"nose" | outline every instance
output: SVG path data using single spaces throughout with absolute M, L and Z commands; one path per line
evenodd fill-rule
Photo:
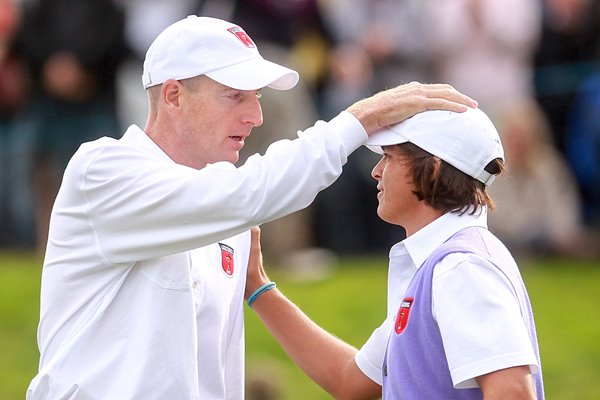
M 382 157 L 379 162 L 375 165 L 371 173 L 371 175 L 374 179 L 378 181 L 381 179 L 382 167 L 383 161 L 383 157 Z
M 252 99 L 246 118 L 247 120 L 246 122 L 251 124 L 255 127 L 261 126 L 263 123 L 263 115 L 261 105 L 259 100 L 257 97 Z

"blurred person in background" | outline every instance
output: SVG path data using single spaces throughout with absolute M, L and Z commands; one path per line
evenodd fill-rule
M 573 99 L 586 78 L 600 71 L 600 0 L 543 0 L 543 21 L 541 39 L 534 50 L 535 74 L 535 95 L 550 125 L 553 142 L 561 153 L 565 154 L 565 150 L 568 120 Z
M 329 71 L 323 87 L 320 104 L 321 115 L 327 119 L 337 108 L 347 106 L 355 98 L 365 97 L 380 90 L 394 86 L 396 82 L 431 81 L 431 61 L 426 32 L 431 28 L 425 25 L 422 1 L 406 0 L 370 0 L 357 2 L 349 0 L 320 1 L 323 18 L 327 24 L 332 40 L 329 56 Z M 329 188 L 317 197 L 315 227 L 319 243 L 341 254 L 360 254 L 384 251 L 404 236 L 403 229 L 380 221 L 375 212 L 376 206 L 375 190 L 370 173 L 377 157 L 364 147 L 353 154 L 345 173 Z
M 425 25 L 422 2 L 411 0 L 370 0 L 358 2 L 350 0 L 319 1 L 323 17 L 332 36 L 332 47 L 329 57 L 330 70 L 323 93 L 322 112 L 326 117 L 341 107 L 348 106 L 354 98 L 363 97 L 392 86 L 397 82 L 424 81 L 431 81 L 431 62 L 428 39 L 426 33 L 431 28 Z
M 464 0 L 442 1 L 430 0 L 425 2 L 427 25 L 427 32 L 434 60 L 434 80 L 440 80 L 451 84 L 478 99 L 480 106 L 493 116 L 495 108 L 500 107 L 505 103 L 509 104 L 517 99 L 531 97 L 533 93 L 533 52 L 538 42 L 541 31 L 542 6 L 539 0 Z
M 568 162 L 575 176 L 582 203 L 582 218 L 587 227 L 600 233 L 600 194 L 598 187 L 600 176 L 600 128 L 598 128 L 598 116 L 600 112 L 600 86 L 598 77 L 600 69 L 600 0 L 543 0 L 544 12 L 542 39 L 535 51 L 536 79 L 536 93 L 537 99 L 550 125 L 553 143 Z
M 24 111 L 25 123 L 17 127 L 21 134 L 32 135 L 35 141 L 34 156 L 35 201 L 36 213 L 36 240 L 38 251 L 42 254 L 46 241 L 51 207 L 59 187 L 61 175 L 69 159 L 82 142 L 104 136 L 113 136 L 121 127 L 117 117 L 115 79 L 117 69 L 126 54 L 123 35 L 124 19 L 122 10 L 109 0 L 34 0 L 24 3 L 23 23 L 17 43 L 32 76 L 32 90 Z
M 18 34 L 22 21 L 21 4 L 15 0 L 0 0 L 0 228 L 0 244 L 25 248 L 34 247 L 34 231 L 32 177 L 32 154 L 33 141 L 27 130 L 23 133 L 19 127 L 23 126 L 22 113 L 26 100 L 29 83 L 28 72 L 22 57 L 15 45 L 15 39 Z
M 567 122 L 566 139 L 566 154 L 577 180 L 581 194 L 583 206 L 583 218 L 585 225 L 600 233 L 600 173 L 600 72 L 591 75 L 582 82 L 571 105 Z
M 113 0 L 124 10 L 124 38 L 128 51 L 127 55 L 119 67 L 117 73 L 117 98 L 119 119 L 125 128 L 133 124 L 140 126 L 144 125 L 147 119 L 147 96 L 144 88 L 139 85 L 139 77 L 142 72 L 142 66 L 146 51 L 156 36 L 169 25 L 193 13 L 199 0 Z
M 552 142 L 551 129 L 543 112 L 533 98 L 510 105 L 496 115 L 496 121 L 505 149 L 508 170 L 504 179 L 500 179 L 490 188 L 490 192 L 498 204 L 496 211 L 489 216 L 489 226 L 515 255 L 523 257 L 540 256 L 563 256 L 588 258 L 600 255 L 600 242 L 597 234 L 585 227 L 582 217 L 581 202 L 575 178 L 568 163 Z

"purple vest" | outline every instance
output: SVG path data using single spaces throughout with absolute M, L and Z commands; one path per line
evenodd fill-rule
M 432 290 L 432 278 L 435 265 L 445 256 L 451 253 L 474 253 L 488 260 L 508 278 L 517 294 L 522 313 L 529 321 L 529 336 L 539 364 L 540 359 L 532 311 L 526 289 L 517 266 L 509 252 L 501 242 L 486 229 L 471 227 L 459 231 L 433 252 L 415 274 L 405 294 L 398 313 L 394 329 L 391 333 L 383 367 L 383 398 L 388 400 L 393 399 L 421 400 L 434 399 L 460 400 L 483 399 L 480 388 L 464 389 L 454 389 L 439 329 L 431 313 Z M 533 375 L 537 393 L 538 400 L 544 399 L 542 376 L 538 373 Z

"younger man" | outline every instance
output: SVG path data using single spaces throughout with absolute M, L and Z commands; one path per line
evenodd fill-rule
M 405 227 L 407 238 L 391 248 L 388 290 L 388 317 L 359 351 L 333 337 L 317 327 L 275 289 L 252 297 L 252 307 L 293 359 L 319 384 L 336 397 L 373 398 L 382 395 L 377 384 L 382 384 L 384 399 L 479 399 L 483 398 L 544 399 L 543 386 L 535 327 L 527 293 L 515 261 L 503 244 L 487 230 L 487 210 L 495 207 L 485 189 L 503 169 L 503 151 L 497 131 L 489 119 L 481 110 L 473 109 L 461 114 L 442 111 L 427 111 L 374 134 L 366 145 L 383 156 L 371 173 L 377 181 L 380 219 Z M 246 292 L 247 296 L 267 280 L 264 272 L 250 267 Z

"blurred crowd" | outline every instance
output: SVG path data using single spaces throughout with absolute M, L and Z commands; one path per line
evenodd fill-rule
M 165 26 L 190 14 L 220 17 L 241 25 L 257 44 L 263 56 L 299 70 L 302 82 L 289 92 L 263 91 L 264 125 L 255 129 L 243 152 L 240 163 L 251 153 L 262 152 L 275 139 L 291 138 L 318 119 L 329 119 L 358 99 L 399 84 L 412 81 L 449 83 L 478 102 L 498 126 L 505 148 L 509 173 L 490 188 L 499 208 L 489 218 L 490 228 L 519 256 L 561 256 L 594 258 L 599 256 L 600 208 L 600 0 L 261 0 L 0 0 L 0 246 L 44 251 L 50 212 L 64 169 L 72 153 L 83 142 L 103 136 L 119 137 L 130 123 L 145 127 L 147 101 L 141 82 L 142 62 L 148 45 Z M 392 244 L 403 238 L 404 232 L 379 220 L 376 214 L 376 185 L 370 174 L 379 157 L 364 148 L 352 154 L 342 176 L 307 209 L 263 226 L 263 249 L 274 264 L 316 264 L 330 261 L 332 257 L 387 252 Z

